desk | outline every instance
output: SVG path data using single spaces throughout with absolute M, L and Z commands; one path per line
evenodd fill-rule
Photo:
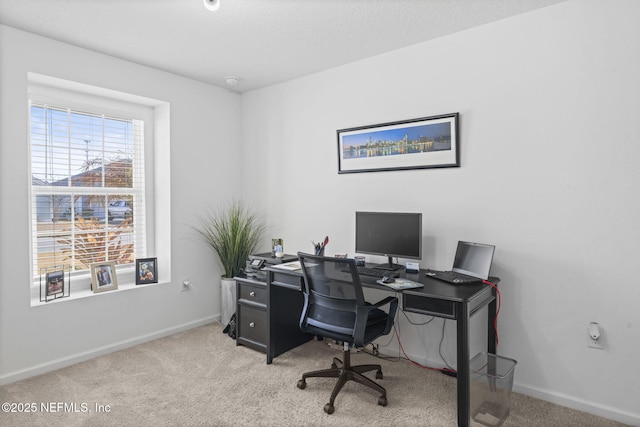
M 299 318 L 302 310 L 303 300 L 302 292 L 303 280 L 302 271 L 288 271 L 268 266 L 266 283 L 241 277 L 236 278 L 238 299 L 237 304 L 238 333 L 237 345 L 246 345 L 266 353 L 266 364 L 272 363 L 274 357 L 312 339 L 314 337 L 299 330 Z M 496 349 L 495 340 L 496 336 L 493 322 L 497 307 L 495 291 L 492 287 L 483 284 L 463 285 L 452 285 L 426 276 L 423 270 L 416 274 L 408 274 L 402 269 L 401 276 L 413 281 L 423 283 L 424 288 L 403 290 L 402 310 L 412 312 L 455 320 L 457 328 L 457 406 L 459 426 L 468 426 L 470 421 L 469 322 L 471 317 L 483 307 L 488 306 L 487 321 L 487 352 L 495 354 Z M 376 283 L 376 277 L 360 276 L 363 287 L 378 289 L 389 292 L 390 289 Z M 492 282 L 497 284 L 499 279 L 491 278 Z

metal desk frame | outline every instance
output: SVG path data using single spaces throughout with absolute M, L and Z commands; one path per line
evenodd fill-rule
M 496 292 L 491 286 L 484 284 L 453 285 L 428 277 L 423 270 L 415 274 L 406 274 L 403 269 L 401 276 L 413 281 L 423 283 L 425 287 L 402 291 L 402 309 L 406 311 L 455 320 L 457 327 L 457 405 L 458 425 L 464 427 L 470 424 L 470 377 L 469 362 L 471 357 L 469 347 L 469 324 L 471 317 L 483 307 L 488 306 L 487 317 L 487 352 L 495 354 L 496 348 L 496 334 L 494 323 L 497 307 Z M 267 364 L 271 363 L 276 356 L 313 338 L 299 331 L 297 321 L 294 325 L 290 320 L 299 318 L 302 306 L 302 291 L 303 281 L 301 271 L 287 271 L 272 267 L 267 267 L 267 338 L 266 342 Z M 390 289 L 376 283 L 376 278 L 361 275 L 362 286 L 393 292 Z M 286 308 L 278 304 L 286 294 Z M 497 284 L 500 279 L 491 277 L 490 282 Z M 291 314 L 283 316 L 283 309 Z M 300 293 L 299 299 L 295 293 Z

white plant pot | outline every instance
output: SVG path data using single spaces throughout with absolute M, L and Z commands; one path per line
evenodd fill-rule
M 236 309 L 236 283 L 234 279 L 230 278 L 226 278 L 222 277 L 221 280 L 221 324 L 226 326 Z

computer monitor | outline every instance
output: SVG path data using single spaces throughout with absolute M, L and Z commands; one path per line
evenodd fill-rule
M 422 213 L 372 212 L 356 212 L 355 252 L 364 254 L 388 256 L 388 263 L 380 264 L 374 267 L 389 270 L 396 270 L 403 267 L 393 263 L 393 257 L 413 259 L 421 259 L 422 233 Z

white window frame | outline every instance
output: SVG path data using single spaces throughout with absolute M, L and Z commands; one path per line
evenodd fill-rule
M 30 109 L 31 102 L 68 108 L 78 111 L 98 112 L 115 116 L 142 120 L 144 124 L 145 199 L 144 214 L 146 249 L 137 254 L 138 257 L 157 257 L 159 283 L 166 283 L 171 281 L 170 220 L 170 194 L 156 195 L 156 188 L 170 188 L 169 127 L 169 104 L 161 101 L 28 72 L 29 104 Z M 88 269 L 71 273 L 70 288 L 70 298 L 59 298 L 51 301 L 62 301 L 96 295 L 90 290 L 91 278 Z M 119 290 L 131 289 L 135 287 L 134 263 L 118 266 L 117 270 Z M 31 282 L 30 290 L 32 306 L 41 305 L 40 275 L 33 271 L 33 259 L 31 259 Z M 36 226 L 33 214 L 30 229 L 30 254 L 34 256 L 33 248 Z M 29 161 L 30 214 L 36 197 L 31 189 L 31 153 L 29 153 Z M 156 174 L 155 170 L 162 170 L 162 174 Z M 27 142 L 30 147 L 30 136 Z

